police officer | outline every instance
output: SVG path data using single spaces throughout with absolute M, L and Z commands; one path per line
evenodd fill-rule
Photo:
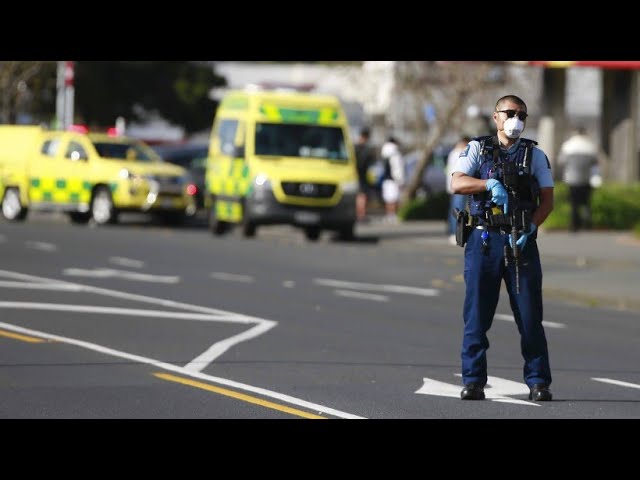
M 460 395 L 463 400 L 481 400 L 485 398 L 484 387 L 487 381 L 487 365 L 486 354 L 489 344 L 487 333 L 491 326 L 498 302 L 501 284 L 504 280 L 521 340 L 521 352 L 524 359 L 523 378 L 530 390 L 529 400 L 548 401 L 553 399 L 549 387 L 552 381 L 546 337 L 543 326 L 542 275 L 540 259 L 536 239 L 537 230 L 553 209 L 554 183 L 547 155 L 536 146 L 536 142 L 520 137 L 525 127 L 528 114 L 525 102 L 515 95 L 507 95 L 497 101 L 493 117 L 497 130 L 496 135 L 474 138 L 460 155 L 452 173 L 451 185 L 453 192 L 470 196 L 471 229 L 466 241 L 464 275 L 466 290 L 463 310 L 464 332 L 461 352 L 463 388 Z

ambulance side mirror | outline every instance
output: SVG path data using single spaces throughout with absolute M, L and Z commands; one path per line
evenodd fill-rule
M 245 146 L 243 145 L 241 146 L 234 146 L 233 151 L 233 158 L 243 158 L 244 160 L 245 154 Z

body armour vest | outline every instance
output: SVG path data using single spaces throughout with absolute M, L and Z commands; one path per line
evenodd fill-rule
M 481 164 L 473 177 L 481 179 L 496 179 L 501 182 L 507 191 L 508 195 L 509 214 L 514 213 L 520 215 L 525 212 L 529 217 L 539 204 L 539 185 L 535 177 L 531 173 L 531 161 L 533 148 L 538 143 L 529 139 L 522 138 L 516 150 L 510 153 L 500 150 L 498 138 L 494 136 L 483 136 L 473 138 L 480 143 Z M 491 192 L 483 192 L 469 195 L 470 215 L 474 216 L 480 223 L 487 223 L 491 225 L 512 225 L 512 215 L 504 215 L 491 208 L 496 206 L 491 203 Z

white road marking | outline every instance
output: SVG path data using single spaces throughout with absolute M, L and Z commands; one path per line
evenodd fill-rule
M 634 388 L 636 389 L 640 389 L 640 385 L 638 384 L 631 383 L 612 379 L 606 378 L 600 378 L 592 377 L 592 380 L 600 382 L 612 384 L 624 387 Z
M 114 264 L 125 267 L 140 268 L 144 267 L 144 262 L 139 260 L 131 259 L 124 257 L 119 257 L 109 257 L 109 261 Z
M 63 274 L 71 276 L 80 276 L 98 278 L 121 278 L 129 280 L 142 281 L 156 283 L 167 283 L 174 284 L 180 282 L 180 277 L 178 276 L 155 275 L 105 268 L 95 268 L 91 270 L 87 269 L 73 268 L 68 268 L 63 270 Z
M 9 288 L 31 289 L 48 290 L 80 291 L 81 291 L 81 287 L 74 285 L 65 285 L 41 283 L 31 283 L 8 281 L 0 281 L 0 287 Z
M 283 281 L 283 287 L 288 288 L 293 288 L 295 287 L 295 283 L 294 281 L 286 280 L 288 281 Z
M 251 283 L 255 281 L 253 277 L 246 275 L 241 275 L 222 272 L 214 272 L 210 274 L 211 277 L 219 280 L 240 282 L 243 283 Z
M 529 395 L 529 389 L 526 384 L 513 381 L 497 377 L 489 376 L 485 388 L 485 396 L 487 400 L 505 403 L 511 403 L 530 406 L 541 406 L 534 402 L 511 398 L 512 395 Z M 462 385 L 458 384 L 451 384 L 424 377 L 423 380 L 423 386 L 414 393 L 455 398 L 460 399 L 460 393 L 462 389 Z M 456 376 L 461 377 L 461 374 L 455 374 Z
M 224 322 L 245 324 L 254 322 L 242 317 L 238 318 L 234 315 L 214 315 L 198 313 L 174 312 L 168 311 L 122 308 L 112 307 L 48 303 L 26 302 L 16 302 L 0 301 L 0 308 L 56 311 L 79 312 L 86 313 L 134 316 L 188 320 L 205 321 L 220 321 Z
M 245 341 L 258 335 L 277 325 L 275 321 L 245 315 L 218 309 L 209 308 L 166 299 L 162 299 L 86 285 L 69 282 L 30 275 L 12 271 L 0 270 L 0 276 L 16 279 L 34 282 L 48 282 L 52 284 L 74 286 L 80 291 L 119 298 L 186 310 L 195 311 L 215 315 L 222 317 L 227 316 L 235 321 L 239 319 L 243 319 L 247 321 L 266 326 L 264 330 L 256 330 L 254 327 L 249 330 L 251 336 L 239 337 L 235 336 L 221 341 L 214 344 L 205 351 L 205 353 L 213 351 L 220 355 L 240 341 Z M 206 357 L 212 362 L 217 357 L 213 357 L 213 359 L 210 354 Z M 206 368 L 207 364 L 201 363 L 200 370 Z M 201 359 L 204 354 L 200 354 L 197 358 Z
M 355 298 L 383 302 L 389 302 L 389 297 L 385 295 L 373 294 L 359 292 L 355 291 L 347 290 L 334 290 L 334 293 L 339 296 Z
M 55 251 L 57 250 L 57 246 L 54 244 L 38 241 L 29 241 L 29 240 L 25 242 L 25 243 L 28 248 L 32 248 L 32 249 L 50 252 Z
M 215 376 L 208 375 L 182 367 L 153 359 L 120 351 L 89 342 L 47 333 L 0 322 L 0 327 L 12 331 L 44 338 L 73 345 L 90 350 L 139 363 L 151 365 L 155 367 L 211 382 L 273 398 L 309 409 L 316 412 L 329 414 L 343 419 L 361 419 L 366 418 L 309 402 L 298 398 Z
M 213 345 L 207 350 L 187 364 L 184 368 L 189 371 L 195 372 L 199 372 L 211 363 L 226 351 L 233 345 L 258 336 L 266 332 L 275 326 L 276 322 L 266 320 L 261 323 L 246 331 L 234 336 L 228 338 Z
M 356 290 L 381 291 L 386 292 L 410 294 L 424 296 L 436 296 L 440 294 L 439 290 L 406 286 L 385 284 L 376 284 L 344 281 L 332 279 L 314 279 L 313 282 L 319 285 L 337 288 L 344 288 Z
M 544 327 L 560 329 L 567 328 L 566 324 L 544 320 L 543 321 L 543 325 Z M 493 318 L 500 320 L 509 321 L 515 323 L 515 319 L 514 319 L 513 315 L 503 314 L 495 314 Z

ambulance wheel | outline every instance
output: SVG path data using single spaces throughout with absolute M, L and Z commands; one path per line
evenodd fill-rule
M 216 215 L 216 206 L 214 201 L 209 209 L 208 224 L 210 230 L 214 235 L 218 236 L 222 235 L 227 232 L 228 228 L 228 223 L 223 221 L 219 220 Z
M 21 221 L 25 219 L 28 212 L 28 209 L 21 204 L 19 189 L 15 188 L 7 188 L 2 199 L 2 213 L 5 219 L 12 221 Z
M 346 241 L 353 240 L 354 238 L 354 231 L 355 225 L 352 223 L 343 226 L 338 229 L 338 238 L 341 240 Z
M 316 241 L 319 239 L 321 231 L 319 227 L 305 227 L 304 229 L 304 233 L 307 240 L 312 241 Z
M 250 221 L 245 219 L 242 224 L 242 230 L 243 236 L 249 238 L 251 237 L 255 237 L 257 229 L 257 225 L 254 223 Z
M 84 224 L 88 223 L 91 218 L 91 213 L 87 212 L 69 212 L 69 215 L 68 213 L 70 219 L 73 224 Z
M 91 216 L 96 225 L 112 224 L 117 222 L 117 213 L 113 203 L 112 195 L 109 189 L 105 187 L 99 187 L 95 190 L 91 205 Z

